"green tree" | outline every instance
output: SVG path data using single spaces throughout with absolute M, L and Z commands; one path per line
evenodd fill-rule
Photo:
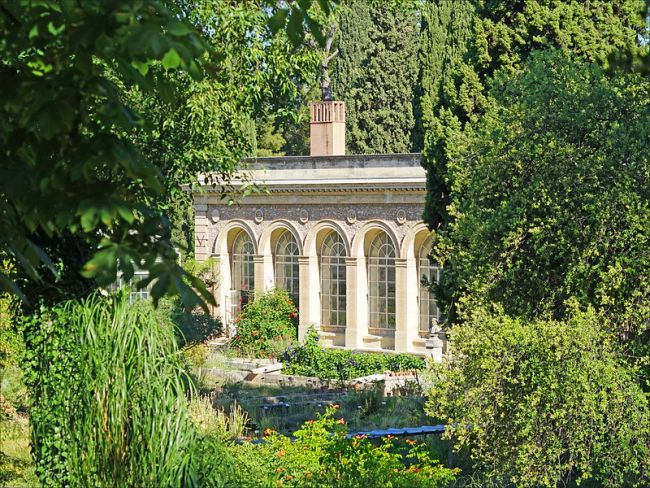
M 441 0 L 425 2 L 422 7 L 422 21 L 420 59 L 419 88 L 417 107 L 419 129 L 417 133 L 421 139 L 420 146 L 424 148 L 424 164 L 427 169 L 427 191 L 425 209 L 425 220 L 431 225 L 439 226 L 440 222 L 439 213 L 449 205 L 450 197 L 445 178 L 444 156 L 441 152 L 447 135 L 463 128 L 459 120 L 467 120 L 464 114 L 471 116 L 480 110 L 485 102 L 480 84 L 470 63 L 471 57 L 470 51 L 476 7 L 474 0 Z
M 575 304 L 565 321 L 543 320 L 528 321 L 507 316 L 497 306 L 492 312 L 476 307 L 460 326 L 451 331 L 454 355 L 452 360 L 434 369 L 426 410 L 432 416 L 443 419 L 449 427 L 444 436 L 454 439 L 456 448 L 469 447 L 471 457 L 484 477 L 512 483 L 521 487 L 548 487 L 565 486 L 572 481 L 582 485 L 603 487 L 647 486 L 650 481 L 650 413 L 647 396 L 638 385 L 637 371 L 621 360 L 615 336 L 603 326 L 607 320 L 592 311 L 579 312 Z
M 201 92 L 204 72 L 232 72 L 228 57 L 223 54 L 239 49 L 238 36 L 220 38 L 211 45 L 203 36 L 180 19 L 184 10 L 174 7 L 173 12 L 154 0 L 132 4 L 124 1 L 104 2 L 81 1 L 33 2 L 23 0 L 0 8 L 0 54 L 0 82 L 4 88 L 0 111 L 0 144 L 3 163 L 0 169 L 0 250 L 7 251 L 33 282 L 41 281 L 42 266 L 58 277 L 56 265 L 32 237 L 37 234 L 54 240 L 67 233 L 81 237 L 93 254 L 84 266 L 83 275 L 105 285 L 113 281 L 119 268 L 128 279 L 138 265 L 151 273 L 142 285 L 152 281 L 154 300 L 166 293 L 179 293 L 187 306 L 214 300 L 199 280 L 184 272 L 178 263 L 167 216 L 154 203 L 170 188 L 162 170 L 133 141 L 139 129 L 152 130 L 151 124 L 125 95 L 123 88 L 142 90 L 173 102 L 175 86 L 168 78 L 172 70 L 189 74 L 184 80 Z M 304 1 L 284 8 L 271 1 L 260 8 L 272 33 L 285 29 L 294 46 L 303 41 L 305 26 L 322 42 L 318 21 L 313 20 Z M 210 154 L 218 181 L 227 181 L 238 162 L 239 153 L 225 146 Z M 241 133 L 240 125 L 210 124 L 225 136 L 216 142 L 224 145 Z M 223 91 L 209 91 L 213 105 L 236 97 L 227 95 L 242 88 L 226 84 Z M 224 103 L 219 112 L 195 113 L 195 129 L 203 120 L 238 110 Z M 0 278 L 0 288 L 24 296 L 15 282 L 3 274 Z M 329 1 L 317 2 L 328 13 Z
M 418 66 L 418 11 L 415 7 L 415 2 L 381 2 L 354 0 L 339 9 L 338 56 L 334 58 L 332 85 L 335 98 L 346 102 L 346 143 L 348 152 L 355 154 L 403 152 L 412 152 L 415 127 L 414 104 Z
M 639 34 L 647 31 L 646 20 L 647 6 L 643 0 L 598 0 L 585 3 L 574 0 L 551 1 L 547 0 L 463 0 L 456 2 L 445 0 L 428 0 L 423 7 L 422 79 L 421 112 L 424 136 L 424 165 L 428 172 L 428 192 L 424 220 L 432 227 L 437 228 L 450 220 L 448 206 L 456 175 L 451 165 L 457 157 L 456 148 L 459 136 L 469 133 L 486 109 L 488 85 L 498 70 L 510 72 L 521 70 L 530 53 L 536 49 L 554 47 L 607 67 L 610 59 L 621 55 L 636 58 L 649 50 L 639 42 Z
M 317 75 L 318 49 L 302 44 L 294 46 L 284 30 L 273 34 L 269 26 L 269 12 L 259 8 L 258 2 L 230 2 L 223 0 L 204 0 L 187 8 L 178 1 L 185 20 L 201 33 L 219 61 L 218 67 L 202 80 L 196 82 L 184 73 L 168 73 L 166 77 L 175 94 L 172 99 L 137 89 L 128 91 L 129 98 L 141 113 L 147 113 L 150 126 L 137 131 L 134 142 L 163 172 L 165 183 L 164 192 L 151 203 L 168 215 L 172 228 L 172 238 L 182 250 L 183 257 L 193 255 L 193 212 L 191 198 L 183 185 L 198 183 L 197 174 L 216 170 L 220 175 L 219 182 L 223 184 L 241 163 L 242 158 L 259 154 L 260 148 L 277 155 L 285 141 L 273 139 L 272 129 L 292 117 L 303 102 L 304 85 L 314 84 Z M 223 192 L 224 199 L 231 196 Z
M 454 163 L 456 178 L 452 191 L 451 213 L 454 225 L 438 234 L 437 256 L 446 268 L 442 284 L 450 293 L 447 304 L 463 299 L 475 303 L 498 303 L 512 316 L 534 317 L 547 314 L 559 320 L 564 316 L 568 299 L 575 298 L 584 306 L 591 305 L 604 314 L 624 342 L 646 358 L 650 318 L 650 231 L 650 184 L 647 177 L 650 167 L 650 82 L 636 75 L 609 76 L 593 64 L 571 60 L 559 52 L 534 54 L 524 73 L 499 77 L 492 90 L 495 103 L 488 109 L 472 139 L 465 137 L 456 144 L 463 156 Z

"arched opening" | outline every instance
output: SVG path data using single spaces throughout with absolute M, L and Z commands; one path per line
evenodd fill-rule
M 378 231 L 372 239 L 368 248 L 367 260 L 368 280 L 368 302 L 369 320 L 368 324 L 370 329 L 395 329 L 396 321 L 396 282 L 395 263 L 396 251 L 395 246 L 389 236 L 384 231 Z
M 422 244 L 419 249 L 418 258 L 419 296 L 419 316 L 420 332 L 428 332 L 431 321 L 434 316 L 439 322 L 440 318 L 440 314 L 434 294 L 430 289 L 431 284 L 435 283 L 439 283 L 441 270 L 434 262 L 430 256 L 432 247 L 432 238 L 429 236 Z
M 321 305 L 321 325 L 327 327 L 344 327 L 346 323 L 346 265 L 345 261 L 346 249 L 343 239 L 337 232 L 331 231 L 325 237 L 321 245 L 319 254 Z
M 274 276 L 275 286 L 285 290 L 291 298 L 295 306 L 299 306 L 299 266 L 298 257 L 300 252 L 299 247 L 293 234 L 286 229 L 278 238 L 275 245 L 273 258 L 274 266 Z
M 244 231 L 239 231 L 233 240 L 230 253 L 231 261 L 231 317 L 236 317 L 237 315 L 250 300 L 255 287 L 254 280 L 254 263 L 253 258 L 255 251 L 253 243 L 248 234 Z

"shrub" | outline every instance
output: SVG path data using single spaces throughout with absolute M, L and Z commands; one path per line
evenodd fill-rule
M 177 486 L 192 477 L 191 452 L 194 434 L 188 419 L 186 396 L 186 377 L 171 328 L 160 327 L 151 304 L 143 300 L 130 306 L 123 293 L 106 298 L 95 295 L 81 301 L 69 301 L 25 321 L 26 353 L 26 378 L 31 398 L 32 448 L 35 456 L 37 473 L 43 486 Z
M 297 311 L 286 291 L 277 289 L 269 292 L 256 296 L 252 302 L 248 303 L 240 314 L 235 320 L 236 326 L 236 334 L 230 344 L 246 355 L 258 357 L 274 356 L 279 354 L 278 343 L 297 340 L 297 329 L 295 321 L 297 317 Z
M 369 375 L 391 371 L 422 370 L 425 366 L 425 361 L 421 358 L 408 354 L 401 353 L 397 354 L 369 353 L 346 350 L 324 349 L 318 345 L 319 338 L 318 334 L 314 329 L 310 329 L 303 345 L 287 349 L 281 356 L 284 366 L 283 373 L 318 377 L 322 379 L 335 379 L 346 380 Z
M 10 293 L 0 293 L 0 368 L 17 365 L 18 359 L 24 348 L 21 337 L 15 327 L 15 323 L 19 310 L 19 300 L 17 296 Z M 15 268 L 12 261 L 8 259 L 3 259 L 1 252 L 0 255 L 0 275 L 7 276 L 13 275 Z
M 407 444 L 390 437 L 384 438 L 379 444 L 373 443 L 364 436 L 357 436 L 353 439 L 347 438 L 347 429 L 344 418 L 335 418 L 336 408 L 331 407 L 316 420 L 306 422 L 294 435 L 294 439 L 273 433 L 268 437 L 269 443 L 268 449 L 273 453 L 271 466 L 278 484 L 293 486 L 345 486 L 439 487 L 448 486 L 455 479 L 455 471 L 441 466 L 437 460 L 431 459 L 424 444 L 412 441 Z
M 493 312 L 477 309 L 466 319 L 466 323 L 452 329 L 453 361 L 434 368 L 433 381 L 426 410 L 429 415 L 442 418 L 451 427 L 446 435 L 454 439 L 457 447 L 468 447 L 477 466 L 488 478 L 510 480 L 518 486 L 554 487 L 574 481 L 580 484 L 593 480 L 597 486 L 650 486 L 650 414 L 647 397 L 638 385 L 635 370 L 627 364 L 617 351 L 611 331 L 604 329 L 601 318 L 592 311 L 582 312 L 574 308 L 566 321 L 541 320 L 529 321 L 509 317 L 499 310 Z
M 436 459 L 431 459 L 424 444 L 413 441 L 398 442 L 393 438 L 386 438 L 378 446 L 363 436 L 348 440 L 345 420 L 335 418 L 336 409 L 330 408 L 316 420 L 306 422 L 291 438 L 269 431 L 264 445 L 229 446 L 228 450 L 234 460 L 232 469 L 224 469 L 216 476 L 223 476 L 223 472 L 231 472 L 232 482 L 238 486 L 306 486 L 317 487 L 326 486 L 349 487 L 371 486 L 412 487 L 428 487 L 432 488 L 449 486 L 455 480 L 456 470 L 445 468 Z M 219 486 L 208 481 L 200 483 L 205 486 Z
M 187 362 L 190 369 L 194 369 L 202 367 L 206 362 L 209 356 L 210 351 L 207 345 L 203 344 L 195 344 L 193 345 L 186 346 L 181 349 L 183 355 Z
M 195 346 L 220 335 L 223 329 L 220 320 L 207 314 L 201 309 L 187 311 L 183 306 L 179 298 L 164 298 L 159 301 L 159 305 L 155 312 L 159 320 L 163 324 L 167 324 L 174 328 L 179 346 Z

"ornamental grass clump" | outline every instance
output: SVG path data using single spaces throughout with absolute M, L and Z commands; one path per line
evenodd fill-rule
M 188 382 L 176 344 L 173 329 L 158 325 L 151 303 L 144 301 L 130 305 L 123 294 L 107 297 L 96 294 L 80 301 L 69 301 L 34 316 L 25 322 L 26 352 L 26 378 L 32 401 L 30 412 L 33 434 L 32 445 L 38 476 L 43 486 L 83 486 L 104 487 L 127 486 L 184 486 L 194 478 L 191 461 L 195 432 L 189 422 L 186 395 Z

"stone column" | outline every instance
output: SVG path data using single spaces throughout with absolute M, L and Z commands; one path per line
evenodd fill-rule
M 319 276 L 318 271 L 318 260 L 316 256 L 298 256 L 299 268 L 299 331 L 299 341 L 303 340 L 310 326 L 314 325 L 318 330 L 320 323 Z
M 347 303 L 346 312 L 347 322 L 346 326 L 345 347 L 355 349 L 363 347 L 363 338 L 368 332 L 367 275 L 365 261 L 365 257 L 349 257 L 345 259 L 346 265 L 347 289 L 346 299 Z
M 262 293 L 272 288 L 274 283 L 272 255 L 253 255 L 255 279 L 255 293 Z
M 218 304 L 218 316 L 220 316 L 224 324 L 229 324 L 233 318 L 231 316 L 231 273 L 229 255 L 225 253 L 215 256 L 218 261 L 219 277 L 219 286 L 216 299 Z
M 216 302 L 216 306 L 210 306 L 210 312 L 213 317 L 218 317 L 222 315 L 220 311 L 221 303 L 221 295 L 220 297 L 221 289 L 222 276 L 221 271 L 221 257 L 218 255 L 213 255 L 212 258 L 214 262 L 213 270 L 215 270 L 217 277 L 216 281 L 212 289 L 212 293 L 214 297 Z
M 418 287 L 416 263 L 414 258 L 395 258 L 396 278 L 396 319 L 395 342 L 395 350 L 399 352 L 413 352 L 414 348 L 413 341 L 418 337 L 419 315 L 418 304 L 417 300 L 418 294 Z

